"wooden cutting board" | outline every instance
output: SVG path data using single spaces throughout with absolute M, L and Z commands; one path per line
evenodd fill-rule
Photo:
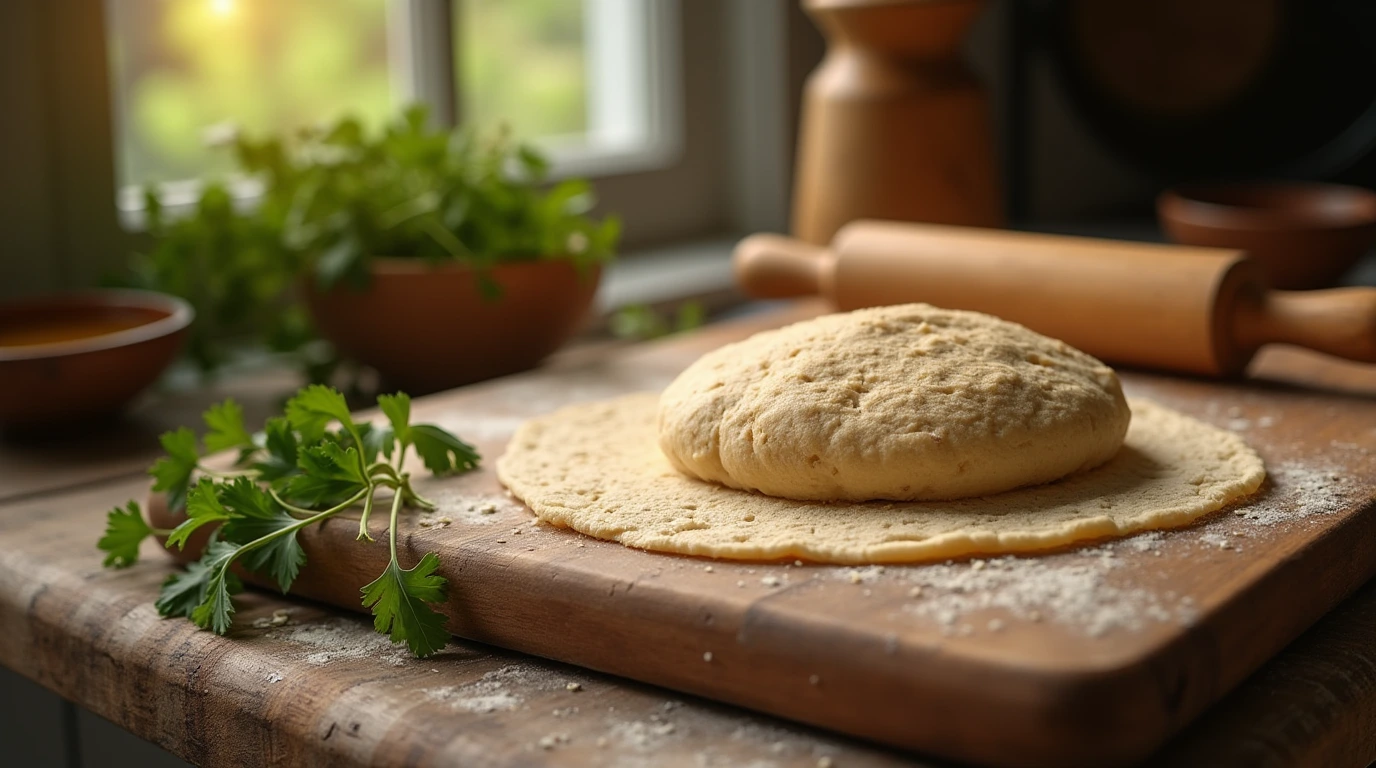
M 418 400 L 414 419 L 438 422 L 477 444 L 487 461 L 481 472 L 423 483 L 418 490 L 443 504 L 439 514 L 407 518 L 402 557 L 407 564 L 435 550 L 451 587 L 445 610 L 457 635 L 752 708 L 913 750 L 974 763 L 1007 766 L 1122 765 L 1143 758 L 1376 572 L 1376 372 L 1281 351 L 1258 362 L 1265 379 L 1230 384 L 1125 372 L 1125 388 L 1244 435 L 1265 459 L 1271 476 L 1259 497 L 1188 528 L 1035 557 L 982 559 L 880 569 L 785 563 L 737 563 L 641 552 L 534 522 L 528 510 L 503 494 L 491 466 L 522 419 L 570 403 L 659 388 L 703 352 L 758 330 L 817 313 L 823 305 L 810 303 L 554 371 L 535 372 Z M 355 522 L 339 518 L 301 534 L 310 561 L 293 592 L 362 611 L 357 591 L 386 566 L 386 543 L 357 544 Z

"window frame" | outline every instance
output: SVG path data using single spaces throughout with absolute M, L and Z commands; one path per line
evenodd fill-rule
M 550 158 L 550 179 L 578 176 L 594 179 L 663 169 L 676 162 L 682 150 L 681 71 L 674 19 L 679 11 L 679 0 L 584 0 L 586 9 L 607 19 L 628 11 L 640 16 L 632 22 L 644 36 L 644 49 L 618 64 L 644 68 L 644 81 L 639 83 L 644 140 L 627 147 L 604 146 L 546 136 L 533 141 Z M 455 75 L 460 42 L 453 36 L 457 6 L 465 0 L 385 0 L 389 72 L 394 96 L 393 109 L 418 101 L 429 104 L 433 125 L 453 128 L 462 123 L 461 87 Z M 174 215 L 192 209 L 205 182 L 201 177 L 160 183 L 157 187 L 167 210 Z M 144 229 L 143 186 L 127 183 L 116 190 L 116 202 L 122 226 L 135 232 Z M 250 179 L 231 179 L 226 183 L 239 206 L 253 207 L 261 195 L 261 185 Z M 590 45 L 596 45 L 595 20 L 585 19 Z M 112 88 L 111 108 L 117 114 L 120 107 L 118 89 Z M 117 119 L 112 134 L 117 153 L 120 139 Z M 589 69 L 599 69 L 597 61 Z
M 617 212 L 626 221 L 623 252 L 755 230 L 785 230 L 798 76 L 787 61 L 802 11 L 791 0 L 654 0 L 667 16 L 657 43 L 669 83 L 661 92 L 679 132 L 653 162 L 606 163 L 599 168 L 566 163 L 560 169 L 595 181 L 601 212 Z M 0 158 L 25 161 L 16 173 L 0 176 L 0 211 L 16 213 L 0 232 L 7 242 L 22 247 L 0 258 L 0 296 L 91 286 L 122 269 L 130 252 L 149 245 L 139 212 L 121 212 L 116 195 L 114 127 L 104 0 L 14 0 L 0 4 L 0 28 L 16 45 L 0 48 L 0 70 L 24 75 L 0 79 L 0 103 L 15 103 L 15 113 L 0 123 Z M 415 92 L 428 95 L 438 117 L 453 120 L 457 92 L 443 87 L 440 53 L 448 50 L 449 24 L 434 22 L 450 0 L 402 0 L 412 12 L 406 23 L 419 30 L 407 69 L 392 68 Z M 184 189 L 183 200 L 195 200 L 194 189 Z

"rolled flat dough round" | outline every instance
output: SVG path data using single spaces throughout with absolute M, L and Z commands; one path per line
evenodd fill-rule
M 659 411 L 660 447 L 672 465 L 688 475 L 734 487 L 798 500 L 935 500 L 987 495 L 1050 481 L 1103 464 L 1119 450 L 1131 416 L 1115 373 L 1101 362 L 1057 340 L 985 314 L 909 304 L 827 315 L 754 336 L 703 355 L 662 393 Z
M 1256 491 L 1265 475 L 1260 457 L 1235 435 L 1145 400 L 1130 401 L 1133 416 L 1126 440 L 1113 459 L 1098 468 L 1052 483 L 991 496 L 944 502 L 823 503 L 782 499 L 689 478 L 677 471 L 657 448 L 657 395 L 639 394 L 608 401 L 578 405 L 523 423 L 497 464 L 498 478 L 544 521 L 630 546 L 657 551 L 737 559 L 805 558 L 813 561 L 852 564 L 889 563 L 1044 549 L 1086 540 L 1183 525 Z

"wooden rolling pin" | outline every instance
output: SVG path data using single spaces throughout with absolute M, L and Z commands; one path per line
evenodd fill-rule
M 1376 363 L 1376 288 L 1346 288 L 1301 292 L 1269 291 L 1256 267 L 1242 251 L 907 223 L 856 221 L 841 228 L 828 249 L 778 235 L 754 235 L 743 240 L 735 250 L 735 278 L 745 293 L 762 299 L 822 294 L 842 310 L 919 301 L 943 307 L 980 311 L 1014 321 L 1113 363 L 1209 375 L 1239 375 L 1262 344 L 1287 343 L 1358 361 Z

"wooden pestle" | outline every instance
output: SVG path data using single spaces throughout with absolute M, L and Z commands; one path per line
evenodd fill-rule
M 1376 288 L 1347 288 L 1300 292 L 1269 291 L 1257 267 L 1241 251 L 922 224 L 857 220 L 840 229 L 828 249 L 778 235 L 751 235 L 735 248 L 736 282 L 749 295 L 763 299 L 822 294 L 842 310 L 919 301 L 950 308 L 980 311 L 1019 323 L 1112 363 L 1228 377 L 1240 373 L 1264 343 L 1287 343 L 1362 362 L 1376 362 Z

